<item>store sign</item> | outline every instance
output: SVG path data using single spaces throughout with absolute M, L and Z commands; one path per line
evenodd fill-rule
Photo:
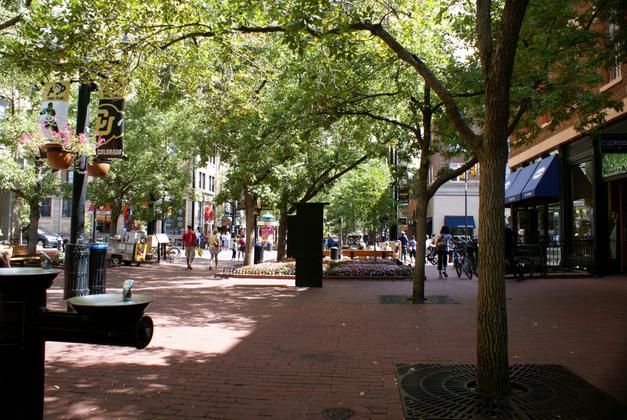
M 621 153 L 619 154 L 627 153 L 627 134 L 619 134 L 615 135 L 605 134 L 600 137 L 601 153 L 606 154 Z
M 627 174 L 627 134 L 605 134 L 600 137 L 601 165 L 602 178 L 607 178 L 624 174 Z
M 124 91 L 123 87 L 103 84 L 100 91 L 99 105 L 95 125 L 95 133 L 99 138 L 103 138 L 105 142 L 97 147 L 97 156 L 104 158 L 124 158 L 123 149 L 124 121 L 125 108 Z

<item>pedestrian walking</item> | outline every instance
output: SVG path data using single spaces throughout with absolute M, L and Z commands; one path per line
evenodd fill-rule
M 209 269 L 212 270 L 212 261 L 214 261 L 216 271 L 218 267 L 218 256 L 221 249 L 222 243 L 221 237 L 217 229 L 214 229 L 211 236 L 210 236 L 208 241 L 209 245 L 210 254 Z
M 192 265 L 195 255 L 197 244 L 197 238 L 192 226 L 188 224 L 187 229 L 182 238 L 185 251 L 186 258 L 187 264 L 187 268 L 191 270 L 192 269 Z
M 403 230 L 399 239 L 401 244 L 401 258 L 403 263 L 406 263 L 407 258 L 408 244 L 409 240 L 405 232 Z
M 243 259 L 245 255 L 246 245 L 246 241 L 244 235 L 240 235 L 239 237 L 238 244 L 238 251 L 237 260 Z
M 234 239 L 231 242 L 232 257 L 231 260 L 234 261 L 236 260 L 237 252 L 238 248 L 239 236 Z
M 412 236 L 408 243 L 409 254 L 410 260 L 410 264 L 413 264 L 416 256 L 416 249 L 417 243 L 414 237 L 415 236 Z
M 439 278 L 448 277 L 446 269 L 448 262 L 448 258 L 449 246 L 451 238 L 449 226 L 443 225 L 440 231 L 440 235 L 438 237 L 436 241 L 436 246 L 438 257 L 438 266 Z

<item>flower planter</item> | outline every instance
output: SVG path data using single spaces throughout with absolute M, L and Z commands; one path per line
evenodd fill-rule
M 48 163 L 52 168 L 61 170 L 62 169 L 68 169 L 72 164 L 76 156 L 72 153 L 64 150 L 60 144 L 51 143 L 46 145 L 46 150 Z
M 101 177 L 106 176 L 110 168 L 110 163 L 108 162 L 92 162 L 94 163 L 89 164 L 87 168 L 87 170 L 88 174 L 94 177 Z

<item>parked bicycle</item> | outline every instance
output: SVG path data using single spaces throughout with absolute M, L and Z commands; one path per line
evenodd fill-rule
M 456 243 L 453 249 L 453 264 L 459 279 L 461 278 L 463 272 L 467 277 L 471 280 L 475 271 L 475 266 L 473 256 L 471 252 L 468 252 L 468 245 L 465 241 L 460 241 Z
M 181 250 L 178 246 L 172 245 L 168 245 L 166 248 L 166 253 L 165 257 L 166 261 L 171 262 L 180 258 L 181 254 Z M 157 256 L 159 251 L 159 247 L 154 247 L 150 249 L 150 254 L 154 256 Z
M 515 256 L 510 259 L 506 259 L 506 273 L 514 276 L 517 281 L 520 281 L 528 279 L 532 277 L 534 272 L 534 264 L 532 260 L 524 256 Z
M 435 247 L 430 247 L 426 249 L 426 261 L 432 264 L 432 265 L 436 265 L 438 264 L 438 260 L 437 251 Z

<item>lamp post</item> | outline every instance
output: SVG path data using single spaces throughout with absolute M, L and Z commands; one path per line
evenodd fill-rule
M 75 296 L 85 295 L 89 293 L 88 277 L 89 261 L 89 247 L 84 242 L 85 203 L 87 183 L 87 177 L 85 173 L 87 165 L 87 160 L 85 156 L 81 156 L 78 164 L 74 166 L 72 193 L 72 205 L 70 235 L 70 242 L 65 249 L 66 254 L 64 267 L 65 271 L 64 299 Z M 78 97 L 77 112 L 76 135 L 81 134 L 85 132 L 91 92 L 98 89 L 94 82 L 80 84 Z
M 468 196 L 468 170 L 466 170 L 464 176 L 464 193 L 465 197 L 464 210 L 464 236 L 465 240 L 467 240 L 468 232 L 467 215 L 468 209 L 468 202 L 467 204 Z

